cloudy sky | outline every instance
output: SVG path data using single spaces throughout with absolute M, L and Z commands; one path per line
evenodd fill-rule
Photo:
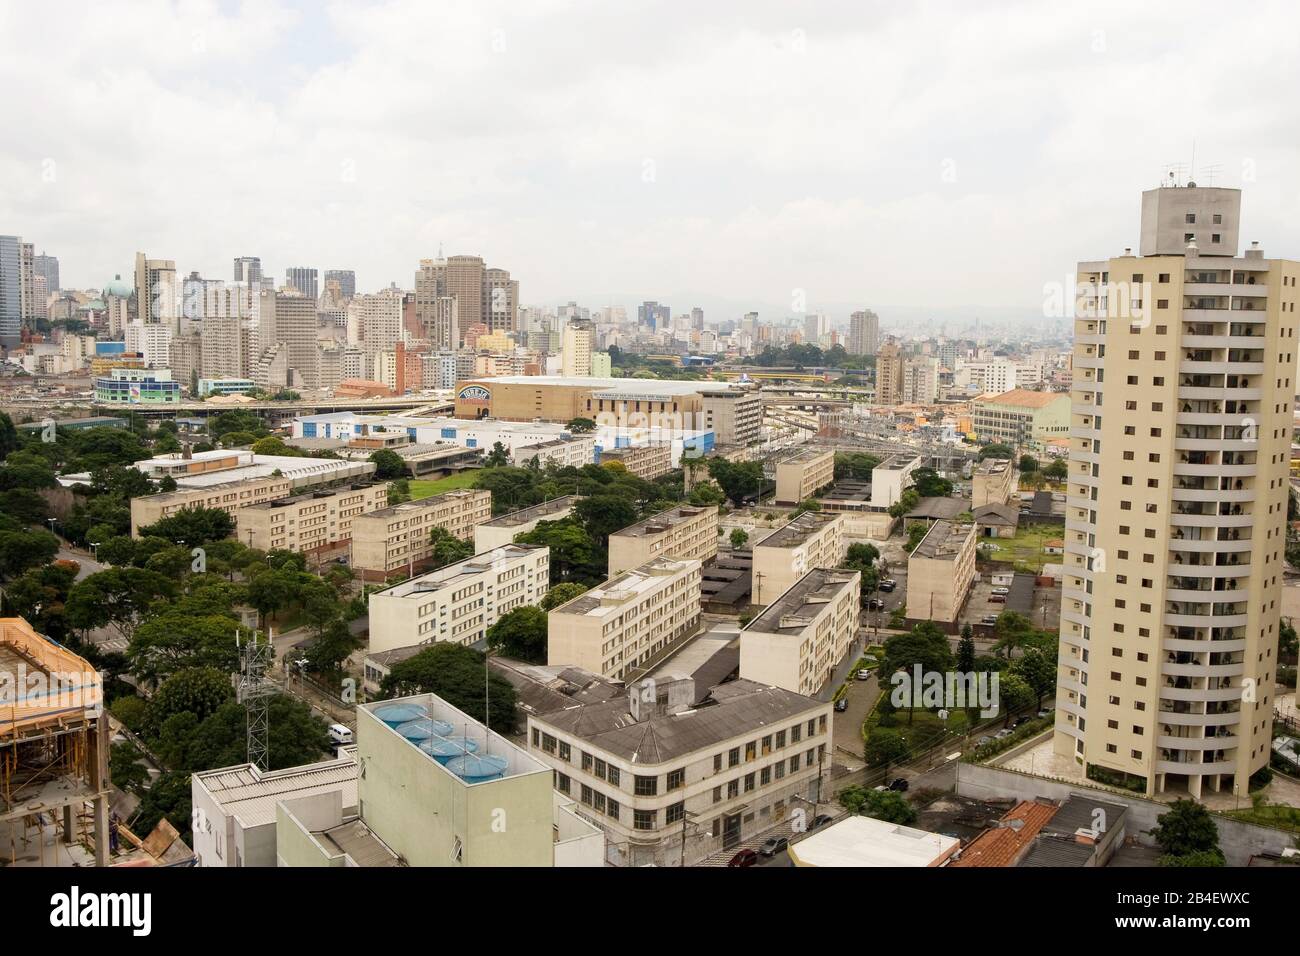
M 1045 282 L 1064 277 L 1076 261 L 1136 247 L 1140 192 L 1195 152 L 1198 181 L 1245 189 L 1243 242 L 1258 238 L 1269 254 L 1300 257 L 1300 12 L 1293 4 L 887 3 L 656 2 L 288 2 L 284 0 L 85 3 L 0 0 L 0 77 L 6 109 L 0 132 L 0 233 L 18 234 L 60 258 L 64 285 L 98 286 L 115 273 L 129 274 L 136 249 L 214 278 L 230 278 L 232 257 L 256 254 L 278 279 L 290 265 L 356 269 L 361 289 L 410 284 L 419 258 L 471 252 L 515 273 L 525 303 L 629 304 L 649 297 L 724 319 L 752 308 L 777 319 L 801 290 L 810 309 L 876 308 L 884 317 L 1038 314 Z

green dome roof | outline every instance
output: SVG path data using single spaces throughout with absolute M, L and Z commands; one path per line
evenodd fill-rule
M 120 275 L 116 275 L 113 280 L 107 283 L 102 291 L 105 296 L 111 295 L 123 298 L 127 298 L 134 292 L 133 285 L 122 280 Z

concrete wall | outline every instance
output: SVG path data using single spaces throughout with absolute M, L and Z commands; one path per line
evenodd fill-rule
M 1004 798 L 1030 800 L 1040 796 L 1060 802 L 1074 794 L 1082 794 L 1092 798 L 1123 804 L 1128 808 L 1125 821 L 1126 834 L 1147 846 L 1155 846 L 1149 832 L 1157 825 L 1157 817 L 1169 809 L 1168 804 L 1152 801 L 1119 791 L 1053 780 L 1006 769 L 963 763 L 957 768 L 957 794 L 981 800 Z M 1228 866 L 1245 866 L 1252 856 L 1265 853 L 1278 854 L 1294 845 L 1294 836 L 1288 832 L 1241 821 L 1214 813 L 1222 849 Z

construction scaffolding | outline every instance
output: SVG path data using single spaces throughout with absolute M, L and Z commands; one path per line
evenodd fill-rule
M 87 661 L 46 639 L 21 618 L 4 618 L 0 620 L 0 865 L 67 863 L 57 852 L 59 845 L 79 844 L 92 850 L 96 865 L 108 864 L 108 774 L 109 724 L 104 714 L 101 677 Z M 52 851 L 46 834 L 54 835 Z

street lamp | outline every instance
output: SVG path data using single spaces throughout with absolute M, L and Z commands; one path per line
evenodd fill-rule
M 97 564 L 97 549 L 100 543 L 96 541 L 94 542 L 89 542 L 93 550 L 93 559 Z

